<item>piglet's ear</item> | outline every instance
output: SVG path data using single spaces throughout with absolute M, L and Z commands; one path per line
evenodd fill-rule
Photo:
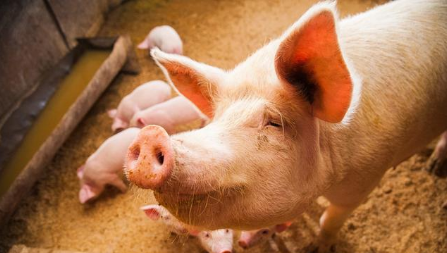
M 275 226 L 275 228 L 276 232 L 280 233 L 288 229 L 288 227 L 293 223 L 291 222 L 287 222 L 285 223 L 279 224 Z
M 79 194 L 79 200 L 81 204 L 84 204 L 89 201 L 97 197 L 98 195 L 99 194 L 95 192 L 93 188 L 92 188 L 88 185 L 84 184 L 81 188 Z
M 109 117 L 113 119 L 114 118 L 115 118 L 117 113 L 117 109 L 112 109 L 107 112 Z
M 147 216 L 151 219 L 154 220 L 158 220 L 160 217 L 159 206 L 155 205 L 149 205 L 145 206 L 142 206 L 140 209 L 144 211 L 146 215 Z
M 80 179 L 84 178 L 83 177 L 85 166 L 86 165 L 83 165 L 79 167 L 77 171 L 77 177 Z
M 211 118 L 213 117 L 213 99 L 217 94 L 219 90 L 219 84 L 225 77 L 226 73 L 222 70 L 211 66 L 196 62 L 184 56 L 173 54 L 168 54 L 161 51 L 157 48 L 151 49 L 151 54 L 153 58 L 163 71 L 169 80 L 174 89 L 191 101 L 202 113 Z
M 324 121 L 335 123 L 342 121 L 350 105 L 353 88 L 351 75 L 339 45 L 336 26 L 337 19 L 334 9 L 336 4 L 330 3 L 322 3 L 313 7 L 283 35 L 276 55 L 275 62 L 276 71 L 279 78 L 299 92 L 303 99 L 311 104 L 313 115 Z
M 149 47 L 149 41 L 150 40 L 146 39 L 140 43 L 137 47 L 140 49 L 148 49 Z

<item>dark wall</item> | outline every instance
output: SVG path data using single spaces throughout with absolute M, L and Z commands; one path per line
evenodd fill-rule
M 102 25 L 106 13 L 112 8 L 120 4 L 121 0 L 11 0 L 0 0 L 0 126 L 5 118 L 20 102 L 24 97 L 36 87 L 43 73 L 50 70 L 71 48 L 75 46 L 77 37 L 94 36 Z

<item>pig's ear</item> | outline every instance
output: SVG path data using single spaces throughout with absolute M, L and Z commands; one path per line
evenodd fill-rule
M 137 120 L 137 126 L 140 128 L 145 127 L 143 126 L 147 126 L 146 125 L 143 118 L 139 117 Z
M 84 178 L 83 177 L 85 166 L 86 165 L 83 165 L 79 167 L 77 171 L 77 177 L 80 179 Z
M 149 47 L 149 41 L 150 40 L 146 39 L 140 43 L 137 47 L 140 49 L 148 49 Z
M 117 109 L 112 109 L 108 111 L 108 116 L 113 119 L 113 117 L 114 119 L 117 113 Z
M 217 95 L 219 87 L 218 86 L 221 81 L 225 78 L 226 73 L 222 70 L 211 66 L 196 62 L 184 56 L 165 53 L 156 48 L 151 50 L 151 54 L 153 58 L 163 71 L 169 80 L 174 89 L 194 103 L 194 104 L 202 113 L 211 118 L 213 117 L 213 98 Z
M 81 204 L 83 204 L 97 197 L 98 193 L 95 192 L 89 185 L 85 184 L 81 187 L 81 189 L 79 193 L 79 199 Z
M 200 232 L 200 230 L 194 229 L 189 229 L 188 232 L 191 236 L 198 236 Z
M 148 205 L 146 206 L 142 206 L 140 209 L 144 211 L 146 215 L 147 216 L 151 219 L 153 220 L 157 220 L 161 217 L 160 216 L 159 206 L 155 205 Z
M 350 106 L 353 89 L 353 73 L 352 69 L 348 69 L 348 64 L 341 50 L 337 34 L 337 16 L 335 10 L 335 3 L 322 3 L 313 7 L 283 35 L 275 59 L 275 66 L 277 74 L 281 80 L 292 86 L 306 102 L 310 103 L 313 115 L 324 121 L 335 123 L 342 121 Z
M 287 222 L 285 223 L 279 224 L 275 226 L 275 228 L 276 232 L 280 233 L 288 229 L 288 227 L 293 223 L 291 222 Z
M 123 130 L 128 127 L 128 123 L 124 121 L 117 117 L 115 117 L 112 125 L 112 129 L 114 132 L 118 132 Z

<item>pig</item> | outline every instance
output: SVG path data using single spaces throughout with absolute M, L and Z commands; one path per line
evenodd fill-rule
M 168 54 L 153 48 L 151 55 L 176 90 L 194 103 L 212 121 L 203 128 L 170 136 L 161 127 L 149 126 L 144 127 L 128 149 L 126 175 L 135 186 L 153 190 L 157 201 L 183 222 L 206 229 L 230 228 L 244 230 L 259 229 L 292 220 L 302 213 L 321 195 L 330 202 L 320 219 L 320 228 L 314 244 L 319 251 L 327 250 L 335 243 L 337 233 L 350 215 L 377 185 L 386 171 L 414 154 L 447 129 L 447 2 L 443 0 L 409 0 L 405 1 L 392 1 L 363 13 L 339 20 L 334 2 L 324 2 L 316 4 L 278 38 L 271 41 L 234 68 L 227 71 L 198 62 L 184 56 Z
M 114 132 L 122 130 L 129 127 L 129 123 L 132 118 L 134 114 L 153 105 L 163 102 L 167 100 L 171 97 L 171 91 L 170 86 L 166 83 L 159 80 L 155 80 L 143 84 L 139 86 L 135 89 L 129 94 L 122 99 L 117 109 L 113 109 L 108 111 L 108 115 L 113 119 L 112 129 Z
M 181 235 L 189 235 L 197 237 L 201 245 L 207 252 L 214 253 L 228 253 L 232 252 L 233 236 L 233 230 L 229 229 L 221 229 L 213 231 L 200 231 L 186 228 L 185 225 L 175 218 L 168 210 L 163 207 L 159 205 L 147 205 L 140 208 L 142 209 L 148 217 L 155 221 L 160 220 L 165 223 L 170 231 L 176 234 Z
M 139 209 L 143 210 L 147 217 L 148 217 L 152 220 L 157 221 L 162 221 L 168 228 L 171 232 L 180 235 L 185 235 L 189 234 L 189 230 L 177 219 L 165 208 L 159 205 L 145 205 L 147 206 L 143 206 Z
M 219 230 L 207 231 L 201 231 L 196 235 L 201 245 L 207 252 L 212 253 L 231 253 L 233 248 L 233 230 L 229 229 L 217 229 Z
M 248 231 L 241 231 L 241 234 L 238 243 L 242 248 L 247 249 L 260 244 L 267 241 L 268 240 L 277 233 L 280 233 L 286 230 L 291 224 L 291 222 L 287 222 L 287 223 L 280 224 L 267 228 L 260 229 Z
M 114 186 L 123 192 L 128 188 L 121 178 L 127 149 L 130 144 L 137 135 L 140 129 L 136 128 L 129 128 L 109 138 L 87 159 L 86 163 L 77 169 L 77 175 L 80 181 L 81 187 L 79 194 L 79 201 L 83 204 L 98 197 L 103 191 L 106 185 L 110 185 Z
M 183 53 L 183 46 L 181 38 L 178 34 L 172 27 L 167 25 L 159 26 L 152 29 L 144 40 L 138 46 L 139 49 L 151 49 L 157 46 L 161 50 L 167 53 L 179 54 L 182 55 Z
M 137 112 L 133 117 L 130 122 L 130 126 L 135 127 L 141 128 L 147 125 L 158 125 L 162 127 L 166 130 L 169 135 L 175 133 L 175 127 L 179 125 L 184 124 L 191 122 L 195 120 L 201 119 L 202 127 L 206 121 L 206 117 L 202 115 L 189 100 L 182 96 L 179 96 L 153 106 L 144 110 Z

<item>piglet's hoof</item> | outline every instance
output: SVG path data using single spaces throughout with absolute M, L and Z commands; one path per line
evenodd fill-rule
M 309 253 L 332 253 L 336 252 L 336 248 L 335 244 L 314 243 L 313 243 L 312 243 L 305 247 L 304 252 Z
M 447 177 L 447 159 L 440 159 L 434 152 L 431 156 L 427 162 L 427 164 L 426 168 L 428 172 L 437 176 L 443 178 Z

